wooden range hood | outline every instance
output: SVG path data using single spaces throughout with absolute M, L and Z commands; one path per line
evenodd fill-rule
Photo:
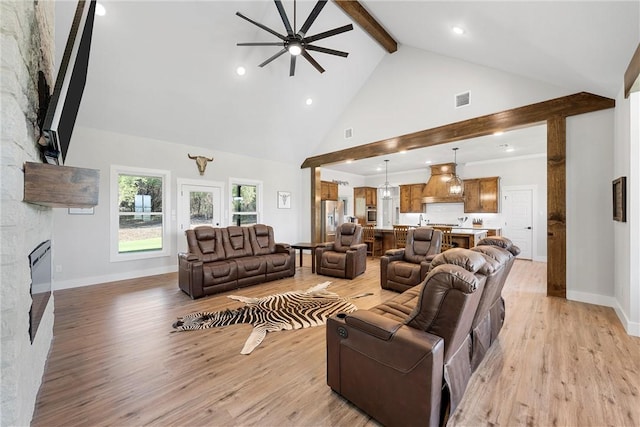
M 445 164 L 431 165 L 431 175 L 424 188 L 422 202 L 423 204 L 436 203 L 463 203 L 464 199 L 462 195 L 449 195 L 448 182 L 456 173 L 456 163 L 443 163 Z

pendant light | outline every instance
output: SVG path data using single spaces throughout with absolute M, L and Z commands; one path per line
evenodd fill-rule
M 383 189 L 383 194 L 382 195 L 385 200 L 391 199 L 391 191 L 389 187 L 388 176 L 388 164 L 389 160 L 385 158 L 385 181 Z
M 464 186 L 463 182 L 457 174 L 456 170 L 457 166 L 457 156 L 456 156 L 458 148 L 453 148 L 454 154 L 454 167 L 453 174 L 452 178 L 448 180 L 448 191 L 450 195 L 457 196 L 462 196 L 464 193 Z

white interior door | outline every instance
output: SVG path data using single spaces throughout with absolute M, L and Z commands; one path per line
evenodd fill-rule
M 222 185 L 207 185 L 201 184 L 179 183 L 178 206 L 179 215 L 178 218 L 178 252 L 187 252 L 187 243 L 184 234 L 186 230 L 201 225 L 210 225 L 216 227 L 220 226 L 222 221 Z
M 513 241 L 522 251 L 517 258 L 526 259 L 533 259 L 533 190 L 529 189 L 523 189 L 521 190 L 509 190 L 503 191 L 503 212 L 505 219 L 505 225 L 503 235 Z

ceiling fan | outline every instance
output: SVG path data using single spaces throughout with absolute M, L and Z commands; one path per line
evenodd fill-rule
M 294 76 L 297 56 L 301 55 L 317 69 L 321 74 L 325 71 L 315 59 L 310 55 L 308 51 L 314 51 L 344 57 L 348 56 L 347 52 L 340 51 L 317 46 L 310 44 L 316 41 L 349 31 L 353 29 L 353 25 L 350 24 L 307 37 L 306 34 L 309 29 L 327 2 L 329 0 L 319 0 L 316 4 L 299 31 L 296 31 L 296 2 L 294 1 L 294 27 L 292 28 L 289 20 L 282 4 L 281 0 L 274 0 L 277 9 L 284 25 L 287 34 L 283 35 L 237 12 L 236 15 L 242 18 L 277 37 L 282 41 L 274 42 L 261 42 L 237 43 L 237 46 L 282 46 L 282 49 L 259 65 L 263 67 L 282 55 L 287 52 L 291 53 L 290 68 L 290 76 Z

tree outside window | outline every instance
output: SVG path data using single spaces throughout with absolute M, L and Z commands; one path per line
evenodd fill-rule
M 232 200 L 232 224 L 239 226 L 244 226 L 253 225 L 258 223 L 258 186 L 250 184 L 231 184 Z

